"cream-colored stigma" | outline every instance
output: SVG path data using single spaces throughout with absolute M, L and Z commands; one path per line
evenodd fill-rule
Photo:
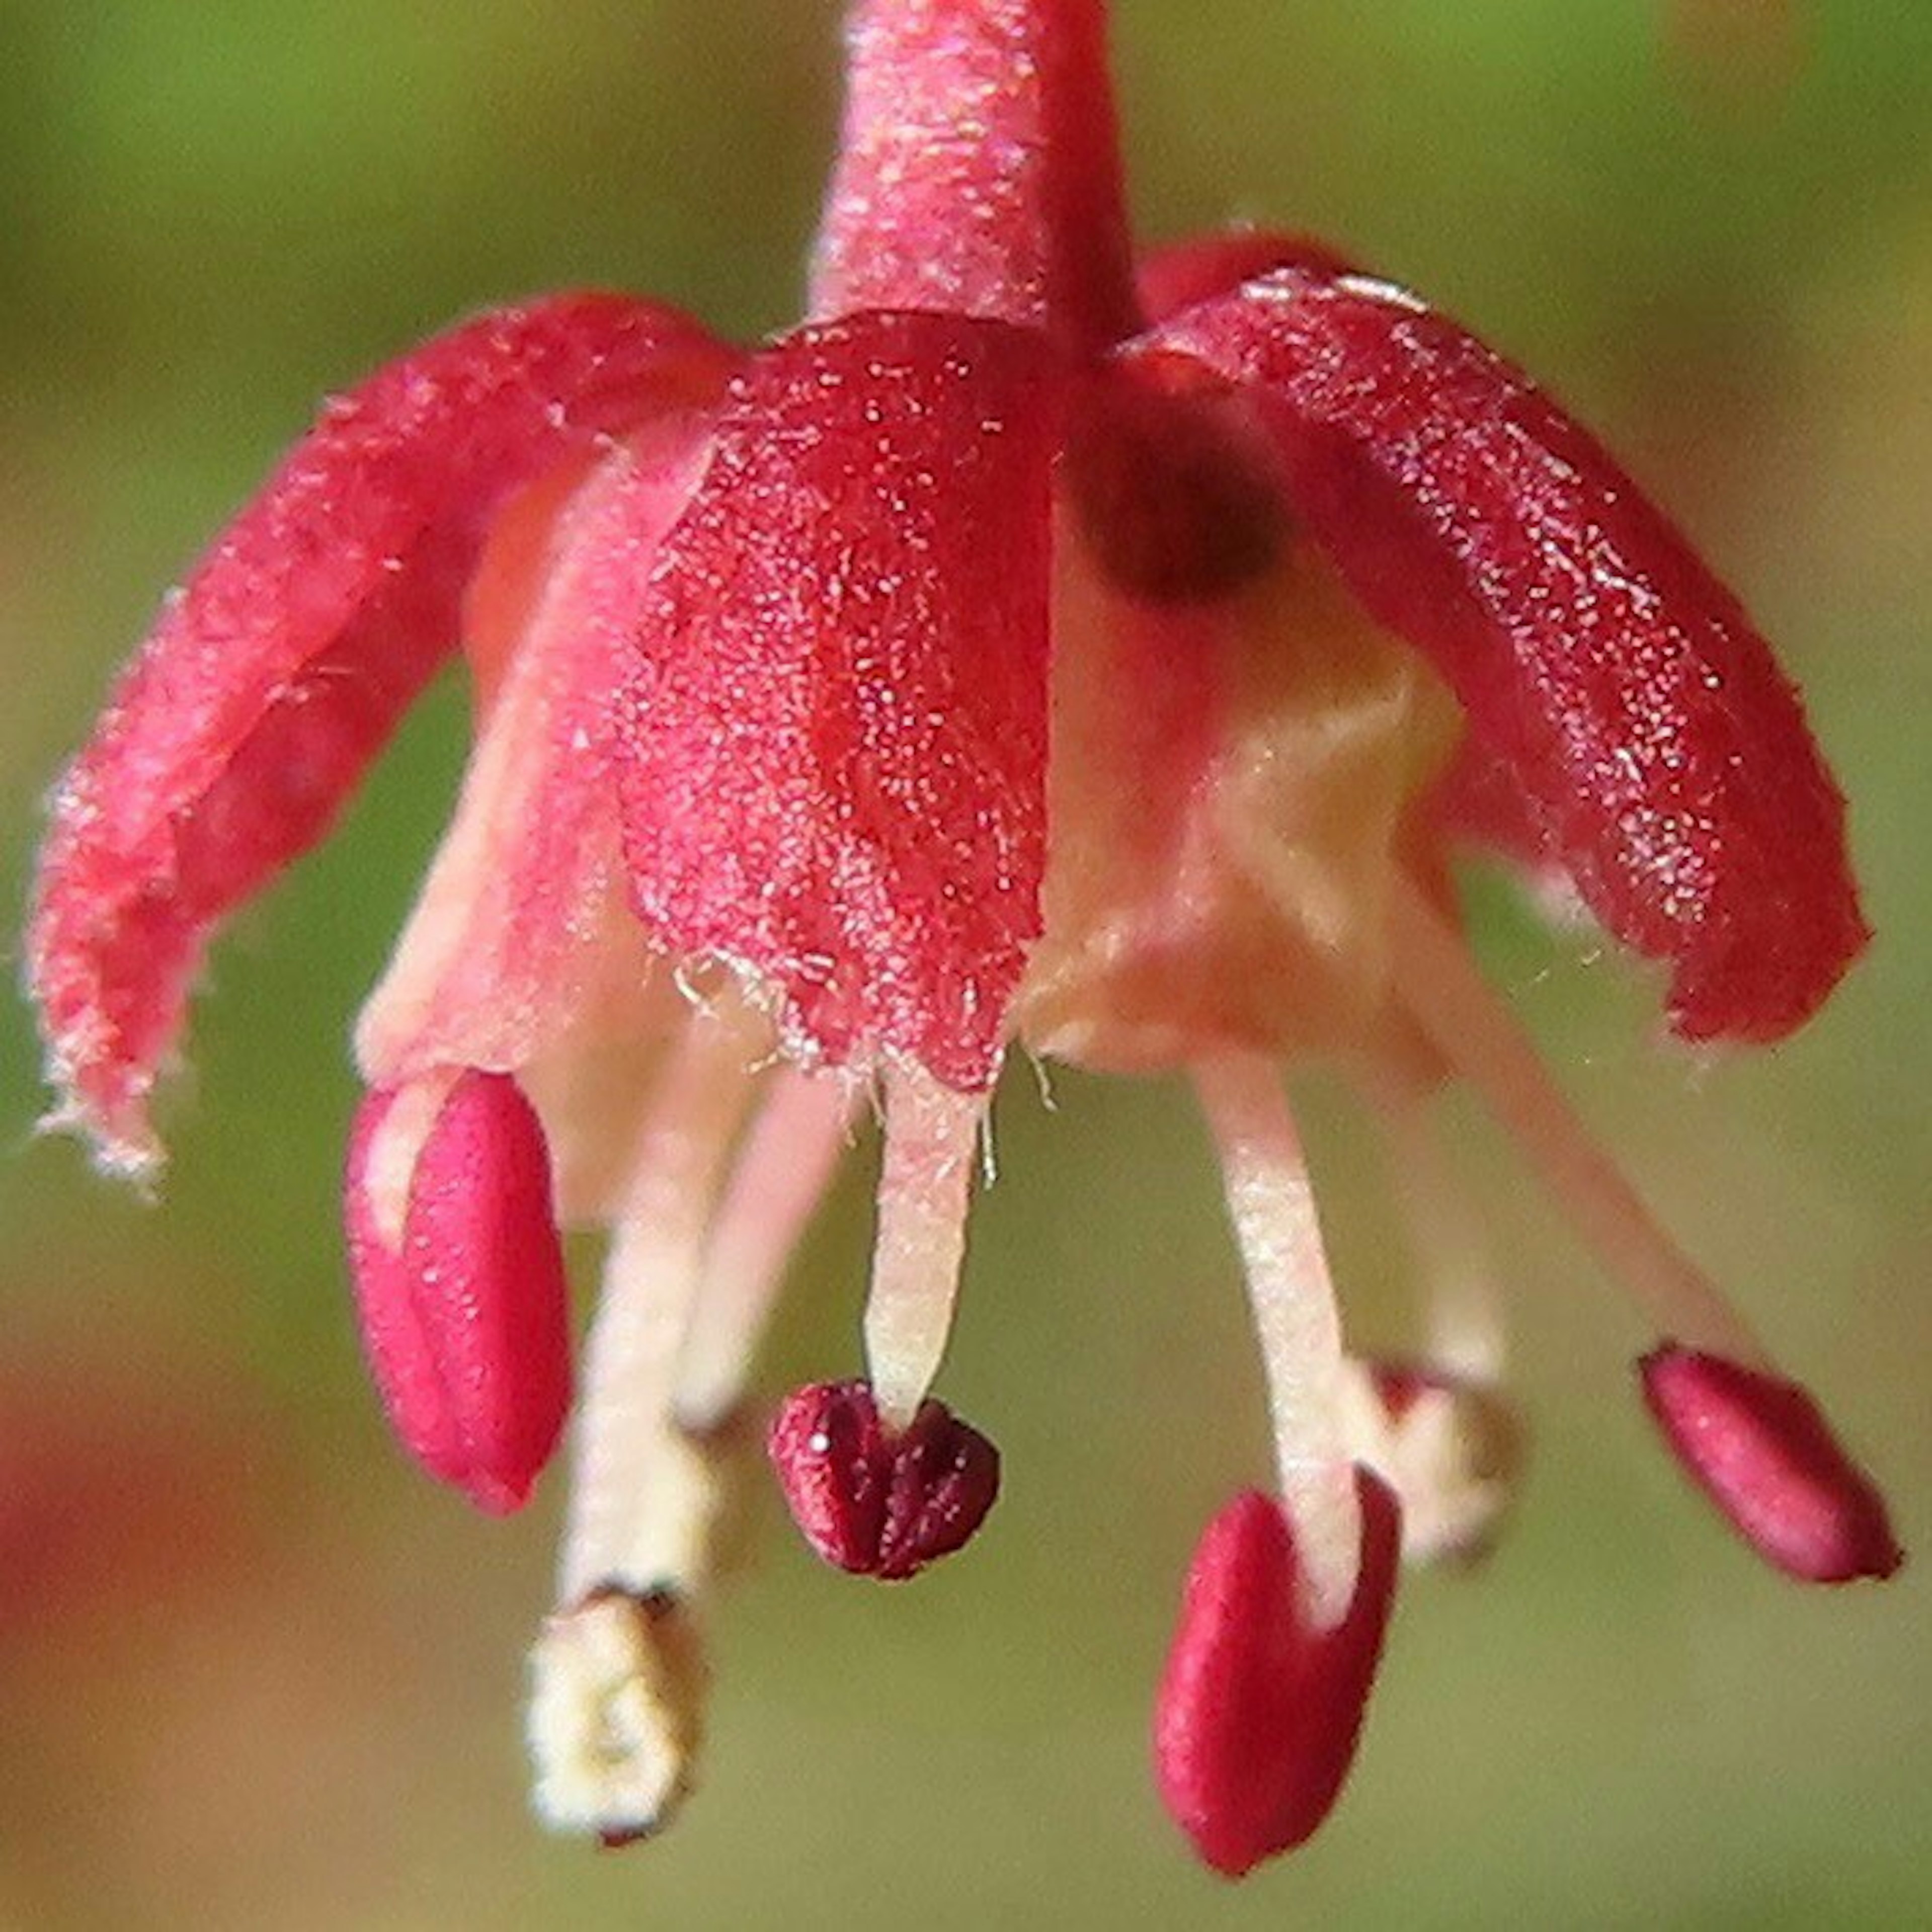
M 616 1587 L 599 1589 L 548 1618 L 531 1652 L 527 1736 L 535 1774 L 532 1802 L 544 1822 L 560 1832 L 595 1834 L 610 1845 L 652 1835 L 669 1822 L 688 1792 L 701 1738 L 707 1672 L 695 1628 L 681 1598 L 663 1589 L 638 1594 Z
M 1514 1496 L 1522 1457 L 1522 1433 L 1504 1404 L 1485 1390 L 1448 1382 L 1426 1383 L 1399 1402 L 1389 1400 L 1372 1364 L 1351 1358 L 1343 1364 L 1338 1393 L 1342 1428 L 1353 1457 L 1382 1477 L 1401 1504 L 1402 1559 L 1413 1566 L 1474 1562 L 1492 1549 Z

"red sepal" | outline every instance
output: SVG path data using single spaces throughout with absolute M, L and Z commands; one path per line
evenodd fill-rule
M 661 307 L 610 295 L 561 296 L 485 316 L 429 343 L 334 401 L 170 600 L 96 731 L 56 790 L 29 935 L 29 968 L 66 1122 L 86 1126 L 112 1164 L 137 1168 L 155 1157 L 146 1100 L 178 1030 L 202 944 L 214 922 L 316 840 L 413 695 L 456 641 L 461 591 L 493 508 L 514 489 L 656 412 L 722 355 L 694 323 Z
M 1138 326 L 1102 0 L 860 0 L 851 16 L 845 122 L 814 257 L 810 313 L 821 321 L 866 309 L 925 309 L 1042 328 L 1073 350 L 1102 347 L 1132 333 Z
M 466 1070 L 442 1097 L 405 1177 L 378 1175 L 371 1160 L 409 1161 L 410 1149 L 381 1150 L 382 1130 L 399 1099 L 416 1104 L 411 1089 L 376 1090 L 364 1097 L 352 1130 L 344 1195 L 346 1229 L 364 1350 L 391 1423 L 401 1443 L 430 1474 L 463 1490 L 480 1508 L 500 1514 L 520 1507 L 556 1445 L 571 1401 L 567 1283 L 551 1201 L 548 1156 L 538 1117 L 509 1076 Z M 381 1191 L 395 1184 L 407 1188 L 400 1230 Z
M 1796 695 L 1741 607 L 1598 444 L 1515 368 L 1400 289 L 1309 268 L 1282 270 L 1168 320 L 1136 346 L 1137 354 L 1185 353 L 1252 395 L 1275 440 L 1292 502 L 1372 615 L 1423 650 L 1458 694 L 1475 736 L 1523 793 L 1528 817 L 1596 916 L 1624 944 L 1672 964 L 1671 1022 L 1684 1038 L 1776 1039 L 1803 1022 L 1827 994 L 1867 938 L 1845 850 L 1843 800 L 1811 740 Z
M 1400 1512 L 1392 1492 L 1366 1469 L 1357 1468 L 1364 1529 L 1359 1580 L 1347 1616 L 1330 1631 L 1312 1630 L 1301 1597 L 1293 1529 L 1279 1502 L 1257 1492 L 1245 1492 L 1220 1513 L 1203 1534 L 1187 1576 L 1178 1629 L 1159 1691 L 1154 1740 L 1162 1799 L 1207 1864 L 1231 1878 L 1305 1841 L 1333 1808 L 1352 1761 L 1392 1603 L 1400 1550 Z
M 1143 253 L 1136 262 L 1136 279 L 1142 304 L 1150 320 L 1158 322 L 1187 308 L 1233 292 L 1246 282 L 1282 268 L 1299 268 L 1330 276 L 1354 272 L 1354 265 L 1339 251 L 1316 238 L 1257 227 L 1239 226 L 1184 238 Z
M 619 712 L 625 842 L 635 910 L 665 950 L 748 965 L 784 996 L 785 1029 L 794 1052 L 848 1060 L 895 1048 L 958 1088 L 987 1085 L 999 1064 L 1005 1012 L 1038 931 L 1044 856 L 1050 466 L 1058 440 L 1056 390 L 1042 341 L 1004 326 L 936 315 L 873 314 L 798 332 L 753 358 L 718 423 L 710 466 L 659 554 L 657 602 Z
M 771 1424 L 767 1448 L 794 1520 L 810 1546 L 827 1563 L 850 1573 L 896 1581 L 910 1578 L 929 1564 L 962 1548 L 975 1534 L 998 1497 L 1000 1461 L 995 1445 L 935 1400 L 926 1400 L 908 1430 L 893 1436 L 883 1429 L 869 1384 L 857 1380 L 802 1387 L 785 1400 Z
M 1877 1486 L 1841 1448 L 1814 1400 L 1798 1385 L 1708 1354 L 1666 1344 L 1642 1358 L 1639 1365 L 1646 1402 L 1679 1463 L 1742 1537 L 1769 1563 L 1798 1580 L 1831 1584 L 1893 1575 L 1904 1561 Z

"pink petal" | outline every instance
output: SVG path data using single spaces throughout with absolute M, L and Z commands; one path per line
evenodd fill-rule
M 1276 440 L 1293 504 L 1373 615 L 1424 650 L 1456 692 L 1483 749 L 1512 774 L 1547 850 L 1560 857 L 1591 910 L 1626 944 L 1672 963 L 1671 1020 L 1684 1038 L 1774 1039 L 1802 1023 L 1826 995 L 1866 940 L 1845 850 L 1843 801 L 1808 733 L 1797 696 L 1743 610 L 1598 444 L 1514 367 L 1403 292 L 1364 278 L 1293 268 L 1175 316 L 1144 340 L 1138 353 L 1184 352 L 1252 392 Z
M 626 844 L 636 910 L 663 947 L 682 955 L 713 953 L 754 970 L 782 995 L 792 1049 L 846 1060 L 896 1049 L 956 1087 L 987 1084 L 998 1066 L 1005 1012 L 1039 923 L 1044 837 L 1050 466 L 1058 438 L 1052 364 L 1041 339 L 998 325 L 932 314 L 872 315 L 800 332 L 753 358 L 719 424 L 711 467 L 661 553 L 658 604 L 621 708 Z
M 335 401 L 175 596 L 56 794 L 29 938 L 29 981 L 42 1006 L 52 1082 L 62 1090 L 65 1119 L 92 1131 L 110 1163 L 138 1167 L 155 1156 L 145 1106 L 159 1064 L 175 1039 L 202 945 L 214 922 L 317 838 L 404 708 L 454 642 L 460 593 L 492 508 L 512 490 L 718 375 L 719 352 L 692 323 L 664 308 L 612 296 L 556 298 L 484 317 L 433 341 Z
M 464 1490 L 480 1508 L 498 1514 L 519 1507 L 556 1444 L 569 1404 L 571 1385 L 567 1290 L 560 1240 L 551 1210 L 548 1158 L 537 1116 L 510 1078 L 469 1070 L 448 1084 L 371 1091 L 362 1104 L 352 1131 L 344 1190 L 345 1221 L 364 1352 L 392 1426 L 404 1445 L 431 1474 Z
M 998 1498 L 1000 1459 L 994 1444 L 935 1400 L 928 1399 L 903 1434 L 889 1436 L 882 1427 L 871 1388 L 862 1381 L 802 1387 L 786 1400 L 770 1426 L 767 1448 L 794 1520 L 813 1550 L 826 1562 L 846 1571 L 892 1581 L 904 1580 L 970 1540 Z
M 1646 1401 L 1678 1461 L 1736 1528 L 1767 1561 L 1798 1580 L 1832 1583 L 1892 1575 L 1904 1562 L 1877 1486 L 1839 1444 L 1812 1397 L 1798 1385 L 1712 1355 L 1667 1344 L 1642 1358 L 1639 1365 Z
M 1156 1768 L 1162 1800 L 1208 1864 L 1232 1877 L 1306 1840 L 1332 1808 L 1352 1763 L 1393 1599 L 1400 1544 L 1400 1515 L 1390 1492 L 1366 1471 L 1357 1470 L 1364 1518 L 1361 1572 L 1348 1615 L 1330 1631 L 1312 1629 L 1300 1598 L 1293 1530 L 1279 1503 L 1256 1492 L 1245 1492 L 1220 1513 L 1202 1535 L 1186 1580 L 1178 1628 L 1160 1686 L 1154 1734 Z
M 1103 346 L 1138 328 L 1101 0 L 860 0 L 852 13 L 845 128 L 815 258 L 810 313 L 821 321 L 865 308 L 924 308 L 1046 328 L 1070 347 Z

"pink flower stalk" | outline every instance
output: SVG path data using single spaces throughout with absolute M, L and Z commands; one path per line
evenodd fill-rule
M 366 1351 L 398 1433 L 425 1466 L 493 1510 L 520 1502 L 553 1448 L 572 1394 L 560 1225 L 608 1231 L 604 1288 L 575 1390 L 574 1482 L 556 1609 L 533 1652 L 530 1737 L 544 1816 L 616 1844 L 657 1829 L 689 1788 L 706 1676 L 698 1633 L 734 1418 L 784 1262 L 868 1104 L 885 1134 L 862 1381 L 801 1390 L 781 1410 L 770 1448 L 801 1527 L 832 1562 L 896 1578 L 964 1544 L 994 1500 L 992 1446 L 928 1396 L 946 1343 L 988 1100 L 1010 1048 L 1088 1068 L 1190 1074 L 1221 1160 L 1268 1385 L 1278 1479 L 1217 1516 L 1193 1562 L 1155 1726 L 1160 1789 L 1208 1863 L 1236 1874 L 1314 1831 L 1346 1779 L 1391 1607 L 1397 1556 L 1468 1556 L 1493 1533 L 1514 1460 L 1490 1279 L 1426 1112 L 1446 1078 L 1473 1081 L 1657 1334 L 1646 1387 L 1671 1448 L 1744 1538 L 1788 1571 L 1822 1580 L 1887 1574 L 1898 1558 L 1870 1484 L 1591 1138 L 1469 957 L 1445 880 L 1459 842 L 1499 848 L 1666 974 L 1670 1024 L 1687 1040 L 1774 1041 L 1815 1011 L 1864 943 L 1835 788 L 1789 686 L 1744 612 L 1598 444 L 1522 374 L 1415 296 L 1309 242 L 1246 231 L 1131 257 L 1098 0 L 860 0 L 851 14 L 849 109 L 800 328 L 745 351 L 650 302 L 574 294 L 499 311 L 436 339 L 335 401 L 176 595 L 56 796 L 28 944 L 58 1109 L 120 1172 L 154 1168 L 148 1102 L 219 920 L 318 838 L 406 704 L 459 641 L 476 692 L 476 742 L 454 818 L 356 1042 L 367 1099 L 349 1160 L 346 1213 Z M 1282 1069 L 1316 1057 L 1347 1067 L 1389 1131 L 1435 1308 L 1418 1360 L 1378 1365 L 1348 1356 Z

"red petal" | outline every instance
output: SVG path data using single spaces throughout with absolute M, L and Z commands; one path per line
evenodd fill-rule
M 1832 1583 L 1892 1576 L 1904 1562 L 1877 1486 L 1839 1444 L 1814 1400 L 1801 1387 L 1717 1357 L 1666 1344 L 1642 1359 L 1640 1366 L 1646 1401 L 1680 1464 L 1738 1531 L 1768 1562 L 1798 1580 Z
M 755 969 L 784 994 L 794 1048 L 846 1059 L 896 1048 L 960 1088 L 986 1084 L 998 1065 L 1004 1014 L 1039 926 L 1044 838 L 1050 464 L 1057 441 L 1054 388 L 1043 343 L 1004 326 L 934 315 L 870 315 L 800 332 L 754 358 L 719 426 L 712 466 L 661 553 L 658 605 L 621 707 L 626 845 L 637 911 L 668 950 L 717 955 Z
M 1230 1877 L 1306 1840 L 1331 1809 L 1352 1763 L 1392 1602 L 1400 1543 L 1400 1515 L 1390 1492 L 1365 1471 L 1357 1471 L 1364 1516 L 1361 1569 L 1354 1598 L 1343 1622 L 1328 1633 L 1310 1629 L 1300 1598 L 1292 1528 L 1278 1502 L 1252 1490 L 1237 1498 L 1208 1527 L 1189 1570 L 1178 1631 L 1160 1687 L 1154 1733 L 1156 1769 L 1162 1800 L 1208 1864 Z
M 824 320 L 863 308 L 921 308 L 1046 328 L 1070 346 L 1102 346 L 1139 326 L 1130 268 L 1116 125 L 1106 59 L 1105 12 L 1100 0 L 860 0 L 851 18 L 845 128 L 814 260 L 812 315 Z
M 131 1167 L 154 1156 L 144 1103 L 181 1022 L 189 981 L 213 923 L 318 838 L 403 710 L 455 640 L 460 590 L 492 508 L 512 489 L 660 409 L 668 397 L 715 376 L 719 352 L 687 320 L 656 305 L 591 294 L 559 298 L 483 317 L 426 345 L 334 403 L 175 596 L 56 794 L 30 937 L 30 982 L 42 1006 L 50 1067 L 69 1116 L 95 1133 L 109 1161 Z
M 1827 994 L 1866 939 L 1845 851 L 1843 800 L 1810 739 L 1797 697 L 1742 610 L 1600 446 L 1512 365 L 1402 292 L 1364 278 L 1290 269 L 1174 318 L 1145 340 L 1142 352 L 1181 350 L 1254 392 L 1277 442 L 1293 503 L 1372 614 L 1426 652 L 1455 690 L 1484 749 L 1512 773 L 1534 821 L 1594 912 L 1625 944 L 1672 964 L 1671 1019 L 1684 1037 L 1777 1038 L 1802 1022 Z
M 497 1514 L 518 1508 L 556 1446 L 569 1404 L 571 1379 L 566 1280 L 551 1205 L 548 1154 L 537 1117 L 512 1078 L 468 1070 L 450 1085 L 373 1090 L 362 1102 L 352 1132 L 345 1186 L 345 1220 L 364 1351 L 393 1428 L 406 1448 L 430 1473 L 464 1490 L 479 1507 Z M 398 1102 L 434 1114 L 428 1122 L 395 1118 Z
M 927 1400 L 904 1432 L 890 1436 L 882 1429 L 872 1390 L 862 1380 L 800 1388 L 786 1400 L 771 1424 L 767 1448 L 794 1520 L 813 1550 L 826 1562 L 849 1572 L 893 1581 L 906 1580 L 970 1541 L 998 1498 L 1000 1460 L 994 1444 L 935 1400 Z

